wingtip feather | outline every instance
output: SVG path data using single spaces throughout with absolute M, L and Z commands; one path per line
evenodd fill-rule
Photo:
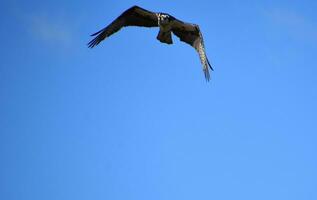
M 210 75 L 207 65 L 203 70 L 206 81 L 209 82 L 210 80 Z
M 207 58 L 207 62 L 209 67 L 213 72 L 214 70 L 208 59 Z
M 104 29 L 101 29 L 101 30 L 90 35 L 91 36 L 95 36 L 102 32 Z

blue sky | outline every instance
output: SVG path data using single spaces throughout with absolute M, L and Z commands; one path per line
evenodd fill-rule
M 197 1 L 162 1 L 158 2 L 140 1 L 52 1 L 12 1 L 1 1 L 1 36 L 2 40 L 0 78 L 0 199 L 13 200 L 71 199 L 154 200 L 170 199 L 267 200 L 310 200 L 317 199 L 317 135 L 317 67 L 316 57 L 317 47 L 317 28 L 316 1 Z M 126 28 L 109 38 L 94 49 L 88 49 L 86 43 L 91 39 L 88 35 L 107 25 L 122 12 L 133 5 L 138 5 L 150 10 L 167 12 L 184 21 L 200 24 L 205 40 L 206 50 L 215 70 L 209 83 L 205 81 L 197 54 L 191 47 L 174 38 L 174 45 L 169 46 L 156 41 L 157 29 Z

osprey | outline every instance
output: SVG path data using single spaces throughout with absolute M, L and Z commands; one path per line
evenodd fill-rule
M 125 11 L 110 24 L 106 27 L 90 36 L 97 36 L 88 43 L 88 47 L 92 48 L 99 44 L 103 40 L 110 36 L 124 27 L 129 26 L 154 27 L 159 27 L 159 32 L 157 38 L 160 42 L 168 44 L 172 44 L 172 32 L 182 41 L 190 45 L 195 48 L 199 55 L 202 64 L 205 77 L 208 82 L 210 78 L 208 66 L 212 71 L 213 69 L 209 62 L 205 52 L 203 37 L 198 25 L 184 22 L 179 20 L 172 16 L 166 13 L 157 12 L 152 12 L 137 6 L 134 6 Z

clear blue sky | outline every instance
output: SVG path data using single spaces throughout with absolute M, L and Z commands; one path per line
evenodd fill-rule
M 0 2 L 1 12 L 0 129 L 0 199 L 7 200 L 106 200 L 191 200 L 195 199 L 240 200 L 317 200 L 317 26 L 316 1 L 183 1 L 113 1 L 19 1 L 13 0 Z M 105 26 L 126 9 L 135 4 L 150 10 L 167 12 L 182 20 L 199 24 L 204 36 L 207 53 L 215 70 L 209 83 L 205 81 L 197 54 L 191 47 L 174 38 L 174 45 L 169 46 L 156 41 L 157 29 L 126 28 L 102 43 L 96 48 L 88 50 L 86 43 L 91 39 L 89 35 Z

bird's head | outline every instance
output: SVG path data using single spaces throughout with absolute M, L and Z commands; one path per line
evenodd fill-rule
M 160 25 L 164 25 L 163 26 L 168 24 L 170 22 L 170 18 L 168 14 L 160 13 L 158 15 L 158 20 Z

